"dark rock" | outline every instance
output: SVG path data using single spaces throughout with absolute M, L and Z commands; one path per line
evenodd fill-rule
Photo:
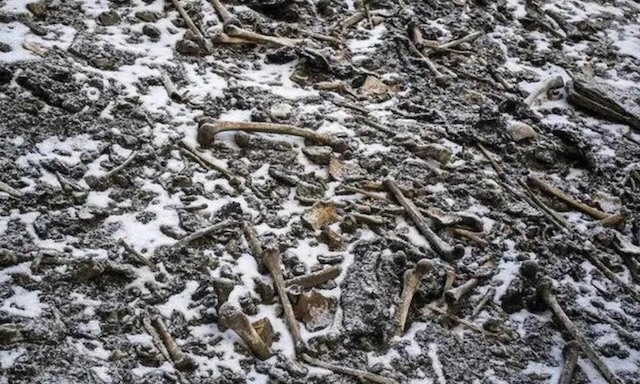
M 153 39 L 159 39 L 161 35 L 161 33 L 159 29 L 154 26 L 150 24 L 145 24 L 143 27 L 142 32 L 147 36 Z
M 114 10 L 110 10 L 110 11 L 103 12 L 103 13 L 99 15 L 97 19 L 100 24 L 104 26 L 112 26 L 117 24 L 120 23 L 121 19 L 120 15 L 115 11 Z
M 5 53 L 10 52 L 12 51 L 12 47 L 8 44 L 3 42 L 0 42 L 0 52 L 4 52 Z
M 200 46 L 195 42 L 190 40 L 184 39 L 180 39 L 176 45 L 176 50 L 180 53 L 186 55 L 199 55 L 200 53 Z
M 135 13 L 135 17 L 143 21 L 151 23 L 158 21 L 159 17 L 160 17 L 156 12 L 148 11 L 139 11 Z
M 42 2 L 31 2 L 33 3 L 28 3 L 26 7 L 35 17 L 43 17 L 45 13 L 46 9 L 46 5 Z

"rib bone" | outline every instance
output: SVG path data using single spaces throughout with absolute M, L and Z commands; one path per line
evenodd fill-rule
M 446 243 L 434 232 L 430 229 L 416 206 L 402 194 L 402 192 L 395 181 L 387 178 L 384 183 L 388 190 L 392 193 L 416 226 L 434 249 L 444 260 L 451 261 L 461 257 L 464 255 L 464 247 L 458 243 L 455 247 L 452 247 Z
M 262 339 L 245 314 L 241 312 L 238 308 L 228 303 L 224 303 L 219 310 L 219 322 L 224 327 L 232 329 L 233 331 L 237 333 L 259 359 L 264 360 L 268 358 L 272 355 L 272 352 Z
M 538 293 L 560 321 L 564 327 L 580 346 L 582 350 L 597 368 L 601 374 L 609 384 L 622 384 L 624 383 L 605 363 L 602 358 L 593 348 L 588 342 L 586 338 L 579 331 L 563 310 L 554 294 L 553 285 L 553 280 L 548 277 L 544 277 L 540 282 L 538 286 Z
M 201 146 L 206 147 L 210 146 L 215 139 L 215 135 L 221 132 L 228 131 L 260 132 L 264 133 L 283 134 L 298 136 L 333 147 L 336 151 L 342 151 L 346 150 L 346 142 L 327 135 L 308 129 L 296 127 L 291 125 L 266 123 L 218 121 L 214 123 L 210 123 L 206 122 L 199 127 L 197 140 Z
M 398 326 L 396 334 L 401 336 L 404 331 L 411 303 L 414 295 L 418 287 L 423 276 L 433 268 L 433 262 L 427 259 L 421 259 L 416 265 L 415 267 L 410 269 L 405 272 L 403 280 L 403 290 L 402 290 L 400 303 L 397 312 L 397 326 Z
M 295 318 L 294 312 L 286 290 L 282 269 L 280 262 L 280 255 L 278 251 L 274 249 L 266 249 L 261 256 L 262 261 L 271 274 L 274 280 L 274 282 L 284 310 L 285 317 L 289 326 L 294 342 L 295 349 L 297 353 L 304 351 L 305 347 L 304 342 L 301 336 L 298 322 Z

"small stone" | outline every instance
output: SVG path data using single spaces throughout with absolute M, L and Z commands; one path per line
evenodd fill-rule
M 510 135 L 514 141 L 521 141 L 527 139 L 535 139 L 538 135 L 533 127 L 525 123 L 517 121 L 512 121 L 508 123 L 507 130 Z
M 450 161 L 451 155 L 450 151 L 445 147 L 439 144 L 433 143 L 421 145 L 416 146 L 414 153 L 419 157 L 425 159 L 432 159 L 438 161 L 442 165 L 446 165 Z
M 328 165 L 331 159 L 332 152 L 332 148 L 328 146 L 307 146 L 302 149 L 302 152 L 313 162 L 317 164 L 324 165 Z
M 176 50 L 180 53 L 186 55 L 199 55 L 200 53 L 200 49 L 199 45 L 195 42 L 190 40 L 184 39 L 182 39 L 177 42 L 176 46 Z
M 98 21 L 101 25 L 106 26 L 112 26 L 118 24 L 121 20 L 121 19 L 119 15 L 116 11 L 112 10 L 109 11 L 105 12 L 104 12 L 98 16 Z
M 161 35 L 161 33 L 159 29 L 154 26 L 150 24 L 145 24 L 142 30 L 143 34 L 144 34 L 152 39 L 159 39 Z
M 528 260 L 524 262 L 523 262 L 520 268 L 520 272 L 522 276 L 527 278 L 530 279 L 534 279 L 538 273 L 539 267 L 537 262 L 533 260 Z
M 13 72 L 7 68 L 1 67 L 0 68 L 0 85 L 6 84 L 10 82 L 13 77 Z
M 263 318 L 258 320 L 252 323 L 252 325 L 260 337 L 267 346 L 267 347 L 271 347 L 274 339 L 274 331 L 270 320 L 266 317 Z
M 270 114 L 274 117 L 278 119 L 287 119 L 291 116 L 292 112 L 293 109 L 291 105 L 283 103 L 281 103 L 271 106 L 270 110 Z
M 145 22 L 147 22 L 151 23 L 155 22 L 159 19 L 159 15 L 155 12 L 149 11 L 139 11 L 135 13 L 135 17 Z
M 35 17 L 39 17 L 43 16 L 46 10 L 46 5 L 42 2 L 34 2 L 32 3 L 28 3 L 26 7 Z
M 304 324 L 308 331 L 312 332 L 320 330 L 330 326 L 333 322 L 335 303 L 334 299 L 325 297 L 314 289 L 312 291 L 303 293 L 299 298 L 294 308 L 295 317 Z
M 344 258 L 344 256 L 337 254 L 339 255 L 321 255 L 317 256 L 317 258 L 318 262 L 322 264 L 333 265 L 337 265 L 343 262 Z
M 12 47 L 8 44 L 3 42 L 0 42 L 0 52 L 7 53 L 12 51 Z

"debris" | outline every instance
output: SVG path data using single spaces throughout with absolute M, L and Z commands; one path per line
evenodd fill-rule
M 245 314 L 240 311 L 239 309 L 228 303 L 226 303 L 220 307 L 219 314 L 218 313 L 219 323 L 226 328 L 231 329 L 246 343 L 254 354 L 261 360 L 265 360 L 273 354 L 266 342 L 262 339 Z
M 531 125 L 518 121 L 510 120 L 507 127 L 507 132 L 511 135 L 512 139 L 517 142 L 528 139 L 535 139 L 538 134 L 536 131 Z
M 309 332 L 315 332 L 330 326 L 333 322 L 333 314 L 335 307 L 335 300 L 324 296 L 313 289 L 309 292 L 303 292 L 299 297 L 294 307 L 295 317 L 304 324 Z
M 338 214 L 336 204 L 330 203 L 318 202 L 302 216 L 302 221 L 311 228 L 316 231 L 320 230 L 324 227 L 340 221 L 342 219 Z
M 334 231 L 328 226 L 323 226 L 320 236 L 320 240 L 327 244 L 330 250 L 332 251 L 341 250 L 343 243 L 342 237 L 338 232 Z

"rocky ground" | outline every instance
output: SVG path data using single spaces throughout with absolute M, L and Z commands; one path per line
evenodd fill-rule
M 3 0 L 0 7 L 0 383 L 354 383 L 368 380 L 328 370 L 302 356 L 375 374 L 380 383 L 557 383 L 569 356 L 567 345 L 576 337 L 549 308 L 553 297 L 615 378 L 606 380 L 585 352 L 579 356 L 572 383 L 640 383 L 640 134 L 640 3 L 634 0 L 473 1 L 225 0 L 231 19 L 224 23 L 208 0 L 115 0 Z M 205 141 L 202 132 L 221 121 L 287 124 L 322 134 L 314 140 L 283 134 L 224 131 Z M 286 284 L 303 344 L 298 352 L 270 271 L 258 248 L 277 251 Z M 230 326 L 228 312 L 251 321 L 269 352 L 262 361 Z M 397 321 L 405 281 L 419 262 L 430 267 L 420 280 L 403 331 Z M 402 196 L 416 205 L 426 224 L 449 246 L 465 252 L 444 252 L 426 239 L 399 203 Z M 328 280 L 308 284 L 308 275 L 321 270 L 332 274 Z M 256 41 L 237 36 L 239 29 L 272 37 Z M 392 194 L 388 180 L 394 180 L 401 196 Z M 179 13 L 176 4 L 183 6 L 193 27 Z M 552 87 L 537 92 L 551 78 Z

